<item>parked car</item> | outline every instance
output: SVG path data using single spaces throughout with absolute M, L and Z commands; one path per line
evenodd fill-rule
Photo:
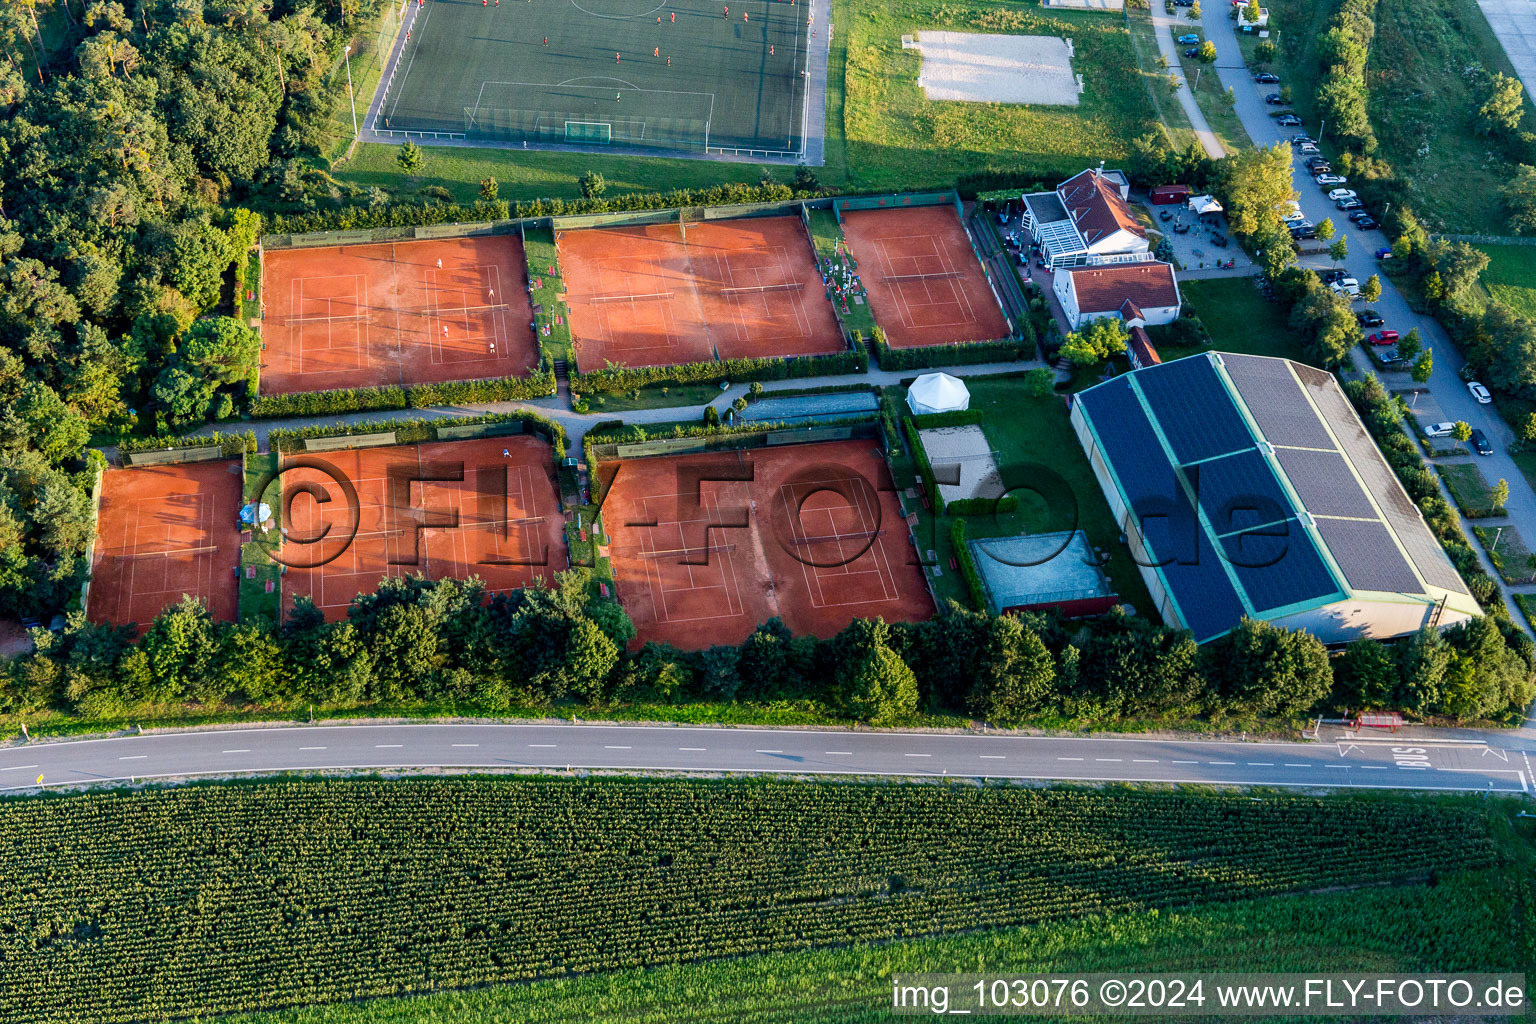
M 1391 260 L 1394 256 L 1392 249 L 1389 247 L 1380 247 L 1375 250 L 1373 254 L 1375 259 L 1379 261 Z
M 1349 215 L 1349 220 L 1357 223 L 1361 220 L 1366 219 L 1370 216 L 1364 209 L 1353 210 Z
M 1384 320 L 1376 310 L 1372 309 L 1367 309 L 1359 311 L 1356 315 L 1356 319 L 1362 327 L 1376 327 L 1384 325 Z
M 1477 381 L 1472 381 L 1467 384 L 1469 392 L 1479 404 L 1490 404 L 1492 401 L 1491 395 L 1487 388 Z
M 1304 133 L 1297 133 L 1291 137 L 1290 141 L 1293 146 L 1309 143 L 1316 144 L 1317 140 Z
M 1368 215 L 1355 221 L 1357 228 L 1363 230 L 1371 230 L 1379 227 L 1378 221 Z
M 1188 47 L 1183 52 L 1183 57 L 1191 59 L 1198 57 L 1199 53 L 1199 49 L 1196 47 Z
M 1378 359 L 1384 364 L 1390 365 L 1405 361 L 1398 350 L 1394 348 L 1390 348 L 1378 354 Z
M 1314 155 L 1321 152 L 1316 144 L 1311 142 L 1303 142 L 1296 146 L 1296 151 L 1303 155 Z
M 1194 33 L 1189 33 L 1178 36 L 1176 42 L 1180 44 L 1197 44 L 1201 41 L 1199 35 Z
M 1314 174 L 1323 172 L 1316 170 L 1317 167 L 1327 165 L 1328 161 L 1326 157 L 1319 156 L 1308 157 L 1305 163 L 1309 170 Z
M 1275 118 L 1277 125 L 1284 127 L 1299 127 L 1303 123 L 1300 117 L 1292 113 L 1285 113 Z
M 1315 238 L 1317 234 L 1315 225 L 1309 221 L 1304 221 L 1299 224 L 1291 226 L 1290 231 L 1293 239 L 1310 239 Z
M 1350 211 L 1359 209 L 1363 205 L 1358 198 L 1348 198 L 1336 201 L 1337 208 L 1341 211 Z
M 1332 166 L 1325 160 L 1319 160 L 1317 163 L 1308 165 L 1308 172 L 1314 176 L 1318 174 L 1332 173 Z
M 1428 437 L 1436 437 L 1449 436 L 1454 432 L 1456 425 L 1454 422 L 1439 422 L 1427 425 L 1424 429 L 1424 434 Z
M 1270 93 L 1265 96 L 1265 103 L 1272 105 L 1284 105 L 1285 101 L 1281 97 L 1281 93 Z
M 1337 188 L 1327 192 L 1328 199 L 1335 201 L 1358 198 L 1355 191 L 1343 188 Z
M 1396 344 L 1399 340 L 1399 333 L 1395 330 L 1382 330 L 1369 335 L 1367 338 L 1368 343 L 1374 346 L 1383 346 Z
M 1358 280 L 1352 277 L 1346 277 L 1338 281 L 1333 282 L 1329 287 L 1337 293 L 1347 295 L 1351 297 L 1358 297 L 1360 292 L 1360 286 Z
M 1255 82 L 1263 84 L 1278 84 L 1280 80 L 1274 73 L 1262 72 L 1253 76 Z
M 1314 179 L 1317 185 L 1324 187 L 1347 184 L 1347 177 L 1331 173 L 1322 174 L 1316 175 Z
M 1476 452 L 1482 456 L 1491 456 L 1493 453 L 1493 447 L 1484 432 L 1480 429 L 1474 428 L 1471 432 L 1469 441 Z
M 1342 268 L 1330 268 L 1318 271 L 1319 277 L 1324 284 L 1332 284 L 1351 276 L 1350 272 L 1346 269 Z
M 1305 215 L 1299 212 L 1296 212 L 1282 215 L 1282 222 L 1289 228 L 1305 223 Z

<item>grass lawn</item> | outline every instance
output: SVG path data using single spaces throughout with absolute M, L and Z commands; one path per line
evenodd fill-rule
M 1265 300 L 1248 277 L 1179 282 L 1181 296 L 1192 306 L 1212 338 L 1216 349 L 1244 354 L 1280 357 L 1305 361 L 1295 334 L 1290 328 L 1281 304 Z M 1203 350 L 1175 348 L 1158 350 L 1165 360 Z
M 1493 510 L 1491 489 L 1476 463 L 1436 464 L 1452 496 L 1463 513 L 1468 519 L 1483 518 L 1503 514 L 1503 508 Z
M 1475 526 L 1474 532 L 1495 566 L 1504 582 L 1511 584 L 1521 584 L 1536 581 L 1536 569 L 1529 564 L 1530 552 L 1517 530 L 1512 526 L 1497 528 Z
M 718 384 L 699 384 L 644 388 L 633 392 L 611 393 L 590 393 L 584 396 L 589 404 L 590 410 L 595 413 L 626 412 L 631 410 L 680 406 L 702 406 L 721 394 Z
M 530 228 L 524 232 L 525 255 L 531 280 L 538 282 L 539 286 L 531 291 L 531 300 L 537 308 L 536 319 L 538 332 L 537 340 L 543 352 L 547 352 L 554 361 L 572 359 L 572 343 L 568 309 L 563 298 L 566 289 L 559 271 L 558 252 L 554 241 L 552 228 Z
M 1112 552 L 1106 571 L 1122 600 L 1134 606 L 1141 615 L 1157 618 L 1148 593 L 1128 550 L 1119 543 L 1119 531 L 1068 420 L 1066 409 L 1060 396 L 1037 398 L 1026 395 L 1020 378 L 970 379 L 971 408 L 987 411 L 981 426 L 1002 466 L 1017 465 L 1020 479 L 1038 480 L 1041 474 L 1028 472 L 1029 465 L 1048 467 L 1060 476 L 1071 493 L 1049 502 L 1035 495 L 1021 493 L 1018 511 L 990 516 L 967 517 L 966 534 L 970 539 L 1085 529 L 1092 546 Z M 919 509 L 918 543 L 920 551 L 935 550 L 943 575 L 932 581 L 940 602 L 952 598 L 968 606 L 969 596 L 961 573 L 949 570 L 949 559 L 955 556 L 950 536 L 953 516 L 934 516 L 930 510 Z M 899 490 L 909 485 L 914 473 L 906 461 L 892 467 Z M 892 401 L 905 401 L 901 389 L 890 389 L 885 396 Z M 1012 482 L 1005 468 L 1005 481 Z
M 827 89 L 825 166 L 814 170 L 829 187 L 879 191 L 953 185 L 960 173 L 993 168 L 1037 173 L 1042 181 L 1053 181 L 1103 160 L 1122 163 L 1129 155 L 1129 140 L 1154 128 L 1158 116 L 1144 88 L 1125 20 L 1119 12 L 1044 12 L 1036 3 L 1017 0 L 912 0 L 891 4 L 868 0 L 835 0 Z M 462 202 L 476 199 L 480 180 L 493 175 L 507 200 L 578 197 L 576 178 L 588 169 L 603 173 L 611 193 L 659 191 L 732 182 L 789 181 L 793 168 L 742 163 L 578 153 L 425 146 L 426 164 L 419 173 L 406 179 L 396 163 L 397 146 L 363 143 L 334 174 L 345 181 L 410 193 L 426 185 L 443 186 Z M 920 55 L 900 48 L 900 35 L 927 28 L 1071 36 L 1077 49 L 1074 65 L 1089 85 L 1077 108 L 927 101 L 916 85 Z
M 847 38 L 847 91 L 844 118 L 850 184 L 858 188 L 894 189 L 916 185 L 947 185 L 964 172 L 990 167 L 1038 173 L 1042 179 L 1053 179 L 1105 160 L 1114 165 L 1128 157 L 1131 139 L 1152 129 L 1157 118 L 1146 93 L 1123 15 L 1118 12 L 1046 12 L 1034 2 L 962 0 L 845 0 L 834 7 L 833 23 Z M 1078 107 L 1030 106 L 927 101 L 916 82 L 922 58 L 917 50 L 902 50 L 900 36 L 927 29 L 1072 37 L 1075 47 L 1074 70 L 1082 74 L 1088 87 Z
M 1480 277 L 1490 296 L 1526 318 L 1536 318 L 1536 247 L 1509 245 L 1481 245 L 1476 247 L 1489 256 L 1490 261 Z
M 846 240 L 833 210 L 810 210 L 809 219 L 812 241 L 818 257 L 826 259 L 838 259 L 838 244 Z M 869 304 L 850 303 L 847 314 L 838 314 L 849 332 L 859 331 L 866 342 L 873 338 L 873 331 L 876 323 Z
M 1165 128 L 1173 145 L 1181 151 L 1197 140 L 1192 125 L 1181 101 L 1168 85 L 1169 68 L 1159 66 L 1160 53 L 1149 8 L 1127 8 L 1127 22 L 1139 70 L 1154 109 Z
M 1380 144 L 1380 153 L 1409 183 L 1415 211 L 1428 229 L 1469 233 L 1509 234 L 1500 202 L 1492 200 L 1519 155 L 1506 144 L 1477 133 L 1476 112 L 1485 95 L 1481 74 L 1468 70 L 1479 67 L 1512 75 L 1512 66 L 1474 0 L 1383 0 L 1374 7 L 1376 28 L 1368 60 L 1369 114 Z M 1336 0 L 1265 0 L 1281 32 L 1283 79 L 1294 87 L 1296 106 L 1309 125 L 1318 123 L 1312 96 L 1320 77 L 1317 53 L 1329 17 L 1338 7 Z M 1531 106 L 1527 97 L 1526 131 L 1532 128 Z
M 1215 68 L 1196 58 L 1183 57 L 1184 47 L 1179 47 L 1180 61 L 1188 88 L 1193 88 L 1197 104 L 1211 129 L 1229 153 L 1253 147 L 1252 142 L 1231 102 Z M 1199 25 L 1192 25 L 1190 31 L 1199 31 Z M 1222 55 L 1220 59 L 1231 59 L 1233 55 Z
M 270 507 L 273 529 L 265 534 L 253 533 L 253 540 L 242 544 L 241 550 L 238 611 L 241 619 L 263 619 L 276 623 L 280 609 L 281 566 L 272 559 L 271 554 L 280 541 L 282 505 L 278 485 L 268 485 L 265 493 L 258 493 L 261 483 L 277 469 L 278 455 L 270 453 L 247 456 L 244 481 L 244 500 L 248 503 L 252 501 L 265 501 Z M 255 568 L 254 577 L 247 578 L 247 568 Z M 267 592 L 266 585 L 269 581 L 273 584 L 271 592 Z

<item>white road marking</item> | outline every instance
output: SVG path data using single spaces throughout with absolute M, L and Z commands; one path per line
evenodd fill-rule
M 223 750 L 222 752 L 226 754 L 241 753 L 245 753 L 250 752 L 249 748 L 242 748 L 240 749 L 235 749 Z
M 1285 763 L 1285 767 L 1307 768 L 1313 765 L 1302 763 Z
M 1234 766 L 1236 762 L 1226 761 L 1210 761 L 1209 764 L 1213 765 Z
M 1344 769 L 1346 770 L 1351 766 L 1347 765 L 1342 765 L 1331 764 L 1324 766 L 1326 767 L 1336 769 Z
M 1387 766 L 1363 765 L 1359 767 L 1361 767 L 1366 770 L 1387 770 Z
M 931 754 L 923 753 L 905 753 L 904 756 L 911 757 L 928 757 L 932 756 Z
M 302 751 L 324 750 L 328 748 L 323 746 L 307 746 L 298 748 Z
M 1157 759 L 1133 759 L 1133 763 L 1158 763 Z
M 1246 762 L 1250 766 L 1274 766 L 1274 763 L 1270 762 Z
M 633 748 L 630 746 L 610 745 L 605 745 L 605 749 L 617 749 L 628 750 Z
M 1171 763 L 1174 764 L 1197 764 L 1199 761 L 1189 760 L 1172 760 Z
M 1081 757 L 1058 757 L 1058 760 L 1067 761 L 1082 761 L 1085 759 Z
M 401 748 L 404 744 L 375 744 L 375 748 Z
M 456 748 L 474 748 L 479 746 L 479 744 L 471 743 L 456 743 L 451 745 Z
M 557 744 L 529 744 L 529 748 L 555 748 Z
M 707 750 L 707 748 L 697 747 L 679 747 L 679 751 L 699 752 L 703 752 Z
M 852 756 L 852 752 L 844 751 L 825 751 L 824 754 L 831 756 Z
M 782 754 L 784 751 L 777 749 L 759 749 L 755 751 L 760 754 Z
M 1119 758 L 1095 758 L 1095 762 L 1119 762 L 1123 760 Z
M 118 759 L 122 760 L 143 759 L 147 758 L 148 755 L 131 755 L 129 756 L 122 756 Z
M 0 768 L 0 772 L 20 770 L 34 769 L 39 766 L 35 764 L 30 765 L 10 766 L 11 767 Z
M 980 758 L 985 759 L 1006 759 L 1006 755 L 979 755 Z

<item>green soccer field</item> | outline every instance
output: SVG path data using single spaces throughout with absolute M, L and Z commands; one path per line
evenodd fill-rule
M 499 0 L 482 7 L 481 0 L 413 0 L 399 61 L 374 127 L 379 130 L 454 133 L 516 145 L 606 145 L 700 152 L 707 148 L 798 152 L 802 147 L 807 46 L 812 30 L 824 39 L 825 26 L 807 25 L 808 4 L 777 0 Z

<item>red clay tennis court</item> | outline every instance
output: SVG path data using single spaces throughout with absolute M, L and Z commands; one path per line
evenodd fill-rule
M 881 616 L 892 621 L 926 620 L 935 611 L 911 545 L 884 459 L 870 441 L 849 441 L 727 452 L 627 460 L 603 468 L 612 483 L 603 504 L 603 519 L 620 600 L 638 627 L 637 644 L 653 640 L 691 649 L 740 642 L 764 621 L 778 615 L 795 632 L 830 637 L 855 618 Z
M 268 251 L 263 255 L 264 347 L 260 386 L 263 395 L 382 385 L 403 385 L 521 375 L 538 365 L 527 286 L 524 252 L 520 239 L 510 234 L 476 237 Z
M 686 231 L 676 223 L 631 227 L 559 231 L 557 241 L 565 279 L 577 365 L 586 371 L 607 365 L 650 366 L 725 359 L 827 354 L 847 348 L 816 266 L 813 250 L 799 218 L 784 216 L 686 223 Z
M 1009 332 L 1007 322 L 972 248 L 956 210 L 950 205 L 843 211 L 843 230 L 876 317 L 892 347 L 916 347 L 1004 338 Z
M 90 621 L 116 625 L 135 623 L 145 627 L 162 609 L 179 603 L 184 594 L 203 600 L 217 620 L 233 621 L 237 615 L 240 538 L 237 519 L 242 500 L 243 474 L 239 461 L 209 462 L 109 469 L 103 477 L 87 613 Z
M 303 457 L 325 463 L 328 469 L 292 468 L 283 475 L 284 502 L 288 504 L 283 559 L 290 565 L 283 582 L 284 608 L 290 610 L 296 597 L 309 597 L 329 621 L 345 618 L 354 595 L 373 592 L 386 577 L 421 573 L 431 579 L 481 577 L 488 593 L 505 593 L 525 586 L 537 575 L 548 580 L 567 565 L 563 538 L 564 518 L 559 508 L 550 445 L 535 437 L 517 436 L 307 454 Z M 349 481 L 357 494 L 355 507 L 337 480 Z

